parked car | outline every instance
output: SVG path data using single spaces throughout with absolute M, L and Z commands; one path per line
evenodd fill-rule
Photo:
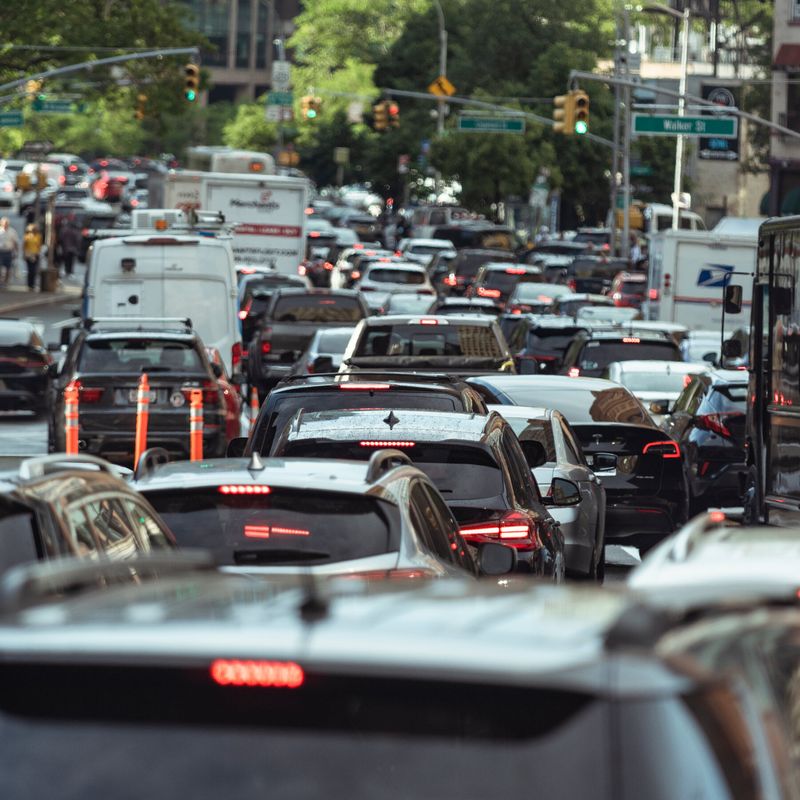
M 30 322 L 0 317 L 0 411 L 30 411 L 37 415 L 48 415 L 52 409 L 52 384 L 53 360 L 35 327 Z

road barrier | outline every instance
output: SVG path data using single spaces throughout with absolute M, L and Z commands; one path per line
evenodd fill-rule
M 252 387 L 250 395 L 250 425 L 249 430 L 251 434 L 255 427 L 260 408 L 258 391 L 256 387 Z
M 73 455 L 78 454 L 79 448 L 79 386 L 75 381 L 71 381 L 64 389 L 65 413 L 65 450 L 68 455 Z
M 192 389 L 190 393 L 190 461 L 199 461 L 203 459 L 203 412 L 202 391 L 199 389 Z
M 138 464 L 141 455 L 147 448 L 147 439 L 149 416 L 149 409 L 150 389 L 147 374 L 143 372 L 140 378 L 137 391 L 137 406 L 134 463 L 134 470 Z

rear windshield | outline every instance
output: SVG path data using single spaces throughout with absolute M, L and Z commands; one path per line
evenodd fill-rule
M 352 333 L 352 329 L 347 328 L 338 330 L 328 330 L 320 332 L 317 340 L 316 347 L 319 353 L 324 353 L 339 354 L 344 352 L 351 337 Z
M 360 320 L 363 316 L 362 308 L 355 297 L 347 296 L 323 295 L 295 295 L 282 297 L 278 300 L 273 313 L 274 320 L 278 322 L 355 322 Z
M 628 372 L 623 371 L 620 378 L 619 382 L 634 392 L 658 392 L 681 393 L 691 379 L 692 373 L 679 372 L 667 373 L 663 371 L 648 372 L 644 371 Z
M 674 343 L 666 341 L 662 342 L 639 342 L 591 341 L 586 344 L 581 354 L 581 359 L 578 365 L 582 372 L 599 372 L 615 361 L 640 360 L 654 360 L 683 361 L 680 351 Z M 632 339 L 638 339 L 638 337 L 628 337 Z
M 555 354 L 562 355 L 575 337 L 575 332 L 566 333 L 556 330 L 551 331 L 538 329 L 529 331 L 527 341 L 527 350 L 529 354 L 537 355 L 540 354 Z
M 476 275 L 481 266 L 486 263 L 496 261 L 503 261 L 503 253 L 482 253 L 478 254 L 463 254 L 456 257 L 452 263 L 452 267 L 457 274 L 463 276 L 472 276 Z M 514 263 L 511 255 L 508 255 L 509 264 Z
M 121 372 L 139 372 L 144 368 L 159 367 L 165 370 L 176 370 L 196 372 L 205 372 L 201 358 L 198 352 L 191 344 L 183 342 L 141 339 L 132 340 L 118 339 L 104 339 L 84 341 L 78 359 L 78 371 L 107 374 Z
M 643 295 L 645 292 L 646 284 L 642 281 L 630 282 L 632 281 L 624 281 L 621 286 L 620 292 L 627 294 L 638 294 Z
M 314 392 L 297 392 L 275 393 L 269 402 L 274 405 L 258 448 L 263 455 L 269 455 L 276 432 L 280 432 L 298 410 L 303 409 L 308 412 L 315 411 L 366 409 L 418 409 L 444 411 L 465 411 L 459 396 L 455 394 L 445 393 L 410 391 L 395 388 L 383 391 L 364 391 L 342 390 L 338 389 Z
M 514 293 L 514 299 L 525 301 L 533 301 L 542 300 L 547 301 L 560 296 L 572 293 L 569 288 L 561 285 L 538 282 L 532 283 L 528 281 L 518 283 Z
M 426 294 L 421 295 L 419 294 L 395 294 L 391 296 L 386 307 L 387 313 L 410 314 L 422 314 L 427 313 L 431 305 L 431 296 Z
M 173 532 L 180 548 L 201 548 L 213 551 L 221 563 L 226 565 L 319 564 L 362 558 L 397 551 L 398 535 L 387 514 L 389 507 L 374 498 L 356 495 L 274 488 L 267 494 L 244 496 L 224 493 L 224 487 L 212 487 L 200 490 L 152 491 L 145 494 Z
M 502 358 L 504 353 L 492 328 L 488 326 L 464 325 L 424 325 L 399 324 L 391 325 L 374 326 L 367 329 L 360 341 L 355 356 L 408 356 Z
M 489 453 L 481 448 L 470 446 L 417 443 L 405 450 L 415 465 L 428 475 L 446 501 L 463 501 L 494 498 L 503 494 L 503 478 L 499 466 Z M 317 457 L 344 459 L 368 459 L 374 450 L 356 443 L 301 441 L 288 443 L 285 455 L 295 457 L 311 457 L 312 453 Z
M 369 271 L 367 278 L 370 280 L 381 283 L 395 283 L 407 285 L 422 285 L 425 281 L 425 277 L 424 273 L 416 271 L 392 269 L 386 268 L 374 268 Z
M 441 246 L 423 245 L 413 245 L 408 248 L 406 252 L 416 255 L 433 255 L 440 252 L 445 248 Z
M 115 217 L 91 217 L 86 222 L 86 226 L 90 229 L 108 229 L 114 226 L 115 221 Z
M 524 283 L 537 284 L 542 283 L 543 279 L 542 275 L 529 273 L 523 274 L 519 274 L 507 273 L 501 270 L 494 270 L 487 273 L 483 281 L 483 285 L 488 288 L 495 288 L 506 294 L 511 292 L 516 285 Z

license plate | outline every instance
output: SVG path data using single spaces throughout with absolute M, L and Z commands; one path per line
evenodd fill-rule
M 129 404 L 133 404 L 137 403 L 138 389 L 129 389 L 127 392 L 127 400 Z M 152 388 L 149 392 L 149 403 L 154 404 L 158 402 L 158 391 Z

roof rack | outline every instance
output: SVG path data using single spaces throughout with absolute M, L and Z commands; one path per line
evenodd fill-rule
M 122 317 L 89 317 L 84 320 L 83 325 L 87 330 L 91 330 L 99 324 L 104 325 L 119 325 L 129 328 L 137 325 L 141 328 L 141 324 L 160 324 L 164 323 L 181 325 L 188 331 L 192 331 L 193 328 L 191 319 L 187 317 L 141 317 L 126 316 Z
M 408 455 L 396 449 L 387 448 L 379 450 L 373 453 L 369 459 L 365 481 L 370 484 L 375 482 L 384 474 L 396 466 L 403 465 L 412 465 L 412 462 Z
M 60 454 L 45 455 L 26 459 L 20 464 L 18 474 L 20 479 L 25 480 L 39 478 L 51 473 L 69 469 L 79 469 L 104 472 L 117 477 L 127 476 L 131 471 L 127 468 L 118 466 L 98 457 L 86 454 L 79 454 L 69 455 L 61 452 Z
M 152 473 L 157 467 L 169 463 L 170 457 L 168 451 L 161 447 L 153 447 L 143 451 L 133 473 L 133 480 L 137 481 Z
M 0 612 L 7 613 L 21 610 L 50 600 L 57 596 L 101 588 L 105 585 L 113 584 L 140 583 L 144 580 L 189 572 L 215 570 L 217 566 L 211 553 L 206 551 L 170 551 L 162 553 L 152 553 L 144 557 L 116 561 L 104 559 L 90 560 L 83 558 L 61 558 L 49 561 L 25 564 L 8 570 L 0 579 Z

